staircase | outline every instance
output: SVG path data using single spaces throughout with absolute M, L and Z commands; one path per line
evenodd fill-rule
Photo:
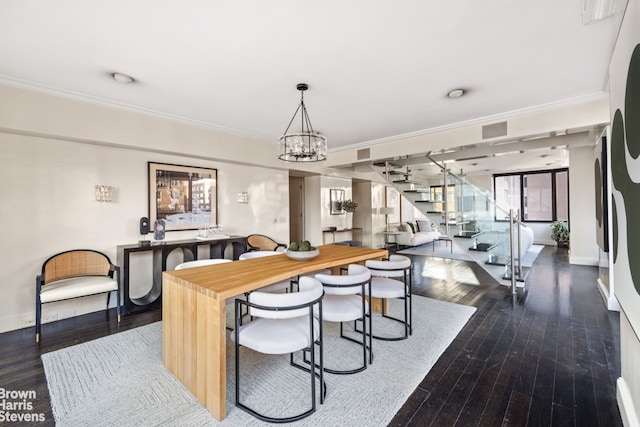
M 511 286 L 514 293 L 518 289 L 524 289 L 528 269 L 519 266 L 521 255 L 517 253 L 519 239 L 517 221 L 514 213 L 496 205 L 492 193 L 469 182 L 464 176 L 455 174 L 441 165 L 443 176 L 438 185 L 433 185 L 422 179 L 408 167 L 401 169 L 389 163 L 373 165 L 374 169 L 423 215 L 440 226 L 440 232 L 452 237 L 452 243 L 469 255 L 499 282 L 506 286 Z

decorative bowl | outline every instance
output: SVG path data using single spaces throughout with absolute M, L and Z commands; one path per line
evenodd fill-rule
M 290 258 L 294 260 L 308 260 L 314 258 L 319 255 L 319 249 L 314 247 L 312 250 L 308 251 L 292 251 L 287 248 L 284 253 Z

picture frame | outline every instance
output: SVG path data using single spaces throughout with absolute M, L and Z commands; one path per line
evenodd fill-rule
M 165 231 L 189 230 L 197 229 L 203 226 L 217 225 L 217 169 L 160 163 L 148 162 L 149 206 L 149 224 L 154 224 L 156 220 L 165 220 Z
M 345 190 L 339 189 L 330 189 L 330 215 L 339 215 L 344 213 L 340 206 L 340 202 L 345 201 Z
M 387 186 L 385 188 L 385 206 L 395 208 L 393 213 L 387 215 L 387 219 L 389 223 L 399 223 L 401 215 L 401 209 L 400 194 L 396 188 Z

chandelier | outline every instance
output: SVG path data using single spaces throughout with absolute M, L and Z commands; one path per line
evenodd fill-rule
M 308 89 L 308 85 L 304 83 L 298 83 L 297 88 L 301 93 L 301 101 L 283 135 L 278 139 L 278 158 L 281 160 L 295 162 L 313 162 L 326 160 L 327 150 L 327 142 L 326 138 L 313 130 L 304 102 L 304 91 Z M 301 112 L 301 132 L 297 133 L 289 133 L 289 129 L 297 116 L 298 112 Z

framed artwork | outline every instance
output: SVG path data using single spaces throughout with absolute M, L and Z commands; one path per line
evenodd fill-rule
M 157 220 L 164 220 L 166 231 L 197 229 L 202 226 L 211 225 L 217 225 L 217 169 L 148 162 L 149 196 L 149 220 L 152 225 Z
M 394 212 L 388 215 L 387 219 L 389 223 L 395 223 L 400 222 L 401 213 L 400 211 L 401 207 L 400 200 L 400 195 L 397 189 L 387 186 L 385 189 L 385 206 L 394 208 Z
M 330 189 L 330 215 L 337 215 L 344 213 L 340 206 L 341 202 L 345 200 L 345 191 L 341 189 Z

